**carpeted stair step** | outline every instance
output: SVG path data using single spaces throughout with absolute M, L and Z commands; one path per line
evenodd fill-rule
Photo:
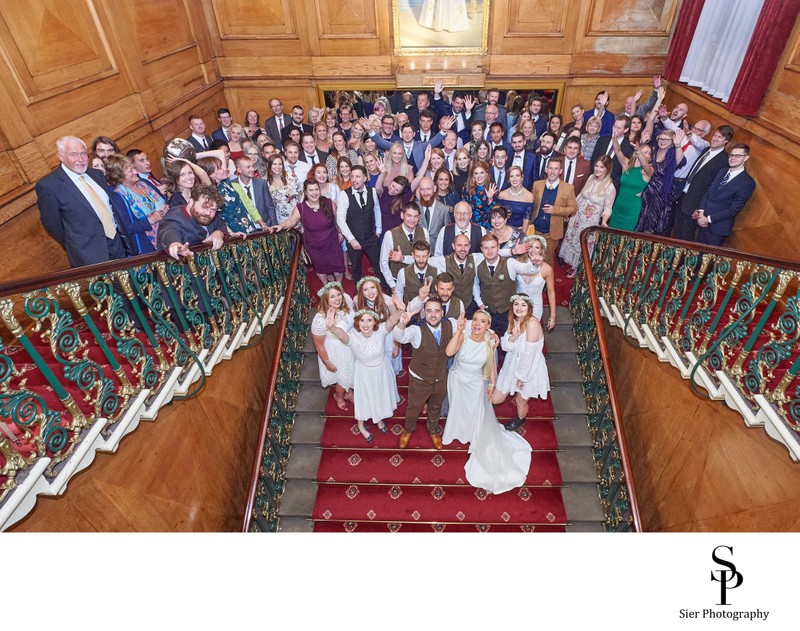
M 556 487 L 523 487 L 498 495 L 468 486 L 434 486 L 338 484 L 319 486 L 313 516 L 316 521 L 334 520 L 341 521 L 354 520 L 371 521 L 479 523 L 516 524 L 566 524 L 566 515 L 560 489 Z
M 466 450 L 452 452 L 413 450 L 335 450 L 327 449 L 322 451 L 316 478 L 319 483 L 347 482 L 360 484 L 365 483 L 431 485 L 467 485 L 464 470 L 469 455 Z M 560 455 L 553 452 L 534 452 L 525 484 L 529 486 L 559 486 L 562 480 L 559 468 Z
M 334 418 L 326 421 L 320 444 L 324 448 L 366 449 L 370 448 L 358 430 L 354 420 Z M 537 450 L 554 450 L 558 448 L 555 429 L 552 422 L 548 420 L 530 420 L 516 431 L 520 434 Z M 370 422 L 369 426 L 374 440 L 372 449 L 397 449 L 398 438 L 403 428 L 402 420 L 387 421 L 388 433 L 376 431 Z M 407 449 L 419 449 L 435 451 L 425 427 L 424 421 L 421 420 L 409 441 Z M 441 451 L 457 451 L 466 450 L 465 446 L 458 442 L 453 442 Z M 444 427 L 445 422 L 441 420 L 441 426 Z

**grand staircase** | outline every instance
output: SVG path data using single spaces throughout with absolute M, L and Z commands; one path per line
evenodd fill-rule
M 507 515 L 490 522 L 446 521 L 426 521 L 423 506 L 434 504 L 429 497 L 440 493 L 439 502 L 451 501 L 453 506 L 462 505 L 468 517 L 476 491 L 463 481 L 464 450 L 434 450 L 426 438 L 423 419 L 408 449 L 398 451 L 396 436 L 403 421 L 399 414 L 389 422 L 390 434 L 383 436 L 375 432 L 375 445 L 371 448 L 351 430 L 354 421 L 332 415 L 328 391 L 320 387 L 317 358 L 310 335 L 306 341 L 291 452 L 286 472 L 287 484 L 280 510 L 280 531 L 288 532 L 335 531 L 575 531 L 602 532 L 603 515 L 599 501 L 588 427 L 569 309 L 558 307 L 557 327 L 545 336 L 548 368 L 550 372 L 552 407 L 532 405 L 525 431 L 534 448 L 532 468 L 525 487 L 493 498 L 493 502 L 508 504 L 499 515 Z M 389 517 L 394 509 L 392 501 L 381 516 L 357 515 L 367 498 L 382 505 L 385 497 L 405 498 L 410 503 L 401 507 L 398 500 L 396 512 L 411 512 L 405 518 Z M 325 520 L 324 505 L 345 493 L 353 496 L 354 514 Z M 350 478 L 337 476 L 334 481 L 329 479 L 338 459 L 350 462 Z M 498 417 L 509 416 L 507 406 L 497 406 Z M 552 413 L 540 414 L 539 409 L 553 409 Z M 414 512 L 424 514 L 414 520 Z M 488 506 L 486 497 L 478 500 Z M 541 511 L 534 505 L 540 499 Z

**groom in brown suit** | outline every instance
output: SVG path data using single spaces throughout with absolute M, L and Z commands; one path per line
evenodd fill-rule
M 428 296 L 424 306 L 424 321 L 417 325 L 407 326 L 413 314 L 406 311 L 402 315 L 394 333 L 394 339 L 403 344 L 410 343 L 413 348 L 409 369 L 410 377 L 408 403 L 405 420 L 405 427 L 399 438 L 399 448 L 404 449 L 416 427 L 418 418 L 423 408 L 427 403 L 427 428 L 435 449 L 442 449 L 441 427 L 439 425 L 440 412 L 443 401 L 447 394 L 447 365 L 448 359 L 445 350 L 453 334 L 453 326 L 448 318 L 443 318 L 442 302 L 437 298 Z

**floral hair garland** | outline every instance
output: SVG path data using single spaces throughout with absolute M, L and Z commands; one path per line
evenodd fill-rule
M 357 291 L 360 291 L 361 286 L 368 281 L 372 281 L 380 288 L 381 284 L 380 280 L 374 276 L 364 276 L 357 282 L 356 287 Z
M 529 235 L 524 238 L 523 243 L 528 243 L 532 241 L 539 241 L 544 253 L 547 249 L 547 243 L 545 238 L 540 235 Z
M 375 321 L 379 320 L 379 317 L 377 313 L 371 309 L 366 308 L 360 310 L 355 313 L 354 317 L 359 317 L 365 315 L 370 315 Z
M 330 281 L 323 286 L 319 291 L 318 289 L 317 296 L 320 298 L 327 294 L 328 291 L 333 288 L 337 288 L 340 292 L 344 293 L 341 283 L 337 281 Z
M 532 298 L 526 294 L 514 294 L 510 299 L 510 303 L 517 301 L 523 301 L 529 304 L 533 308 L 534 306 Z

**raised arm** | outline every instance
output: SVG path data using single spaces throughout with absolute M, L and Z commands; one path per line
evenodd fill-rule
M 326 315 L 326 326 L 328 330 L 344 344 L 348 344 L 350 338 L 346 332 L 335 324 L 336 312 L 335 308 L 330 308 Z
M 432 150 L 432 149 L 429 143 L 425 150 L 423 163 L 419 168 L 417 173 L 410 185 L 410 191 L 415 192 L 419 184 L 424 177 L 426 177 L 429 162 Z
M 463 343 L 464 337 L 464 331 L 466 324 L 466 319 L 463 312 L 459 317 L 457 322 L 456 329 L 453 336 L 449 342 L 445 350 L 447 356 L 450 357 L 454 356 L 458 351 Z

